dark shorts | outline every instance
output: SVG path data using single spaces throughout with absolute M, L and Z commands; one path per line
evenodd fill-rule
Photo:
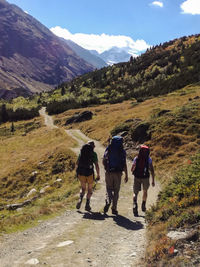
M 134 193 L 139 193 L 137 192 L 141 191 L 141 186 L 143 189 L 144 190 L 148 190 L 149 186 L 150 186 L 149 179 L 150 178 L 138 178 L 134 177 L 134 182 L 133 189 Z

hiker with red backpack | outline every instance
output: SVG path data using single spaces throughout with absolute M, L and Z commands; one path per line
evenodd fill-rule
M 153 165 L 152 160 L 149 155 L 150 151 L 149 147 L 145 145 L 141 145 L 139 149 L 139 151 L 138 155 L 134 158 L 131 170 L 134 176 L 134 180 L 133 191 L 134 191 L 133 198 L 133 210 L 134 216 L 138 216 L 138 210 L 137 197 L 140 190 L 141 192 L 141 185 L 143 188 L 143 195 L 141 208 L 144 213 L 146 210 L 147 192 L 150 185 L 149 178 L 150 178 L 150 174 L 151 172 L 152 180 L 152 186 L 155 186 L 155 178 L 154 169 Z
M 111 204 L 112 204 L 112 214 L 117 215 L 118 215 L 117 207 L 117 203 L 118 201 L 121 182 L 122 174 L 122 172 L 125 172 L 125 182 L 129 181 L 128 180 L 128 176 L 126 160 L 126 153 L 123 147 L 123 138 L 120 136 L 114 136 L 105 151 L 103 159 L 103 163 L 105 170 L 106 193 L 106 197 L 104 211 L 105 215 L 107 213 Z
M 97 176 L 96 180 L 100 180 L 100 171 L 99 167 L 97 154 L 94 150 L 95 145 L 93 141 L 89 141 L 88 143 L 82 146 L 77 162 L 77 171 L 76 169 L 78 179 L 80 180 L 81 186 L 80 198 L 76 206 L 77 209 L 80 209 L 84 195 L 87 187 L 87 196 L 85 208 L 86 211 L 91 211 L 90 200 L 92 193 L 94 178 L 94 164 L 96 170 Z

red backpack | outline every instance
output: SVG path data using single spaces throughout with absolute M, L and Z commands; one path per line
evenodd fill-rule
M 145 145 L 141 145 L 140 148 L 138 156 L 136 158 L 136 166 L 134 171 L 133 172 L 134 176 L 138 178 L 149 178 L 150 174 L 149 173 L 149 156 L 150 152 L 149 147 Z

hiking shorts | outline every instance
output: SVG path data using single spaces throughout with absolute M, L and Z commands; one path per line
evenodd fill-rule
M 134 177 L 134 182 L 133 189 L 134 193 L 136 193 L 137 194 L 140 190 L 141 192 L 141 185 L 143 188 L 143 190 L 148 190 L 148 189 L 150 185 L 149 178 L 138 178 Z
M 78 175 L 78 178 L 82 184 L 83 183 L 93 184 L 93 179 L 94 181 L 93 175 L 93 174 L 89 176 Z

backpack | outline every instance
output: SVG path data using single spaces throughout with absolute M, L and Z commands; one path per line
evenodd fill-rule
M 77 174 L 85 176 L 89 176 L 93 174 L 94 173 L 93 164 L 93 149 L 91 145 L 89 144 L 84 144 L 81 149 L 80 154 L 78 161 L 78 165 L 77 170 L 76 169 Z
M 136 158 L 136 166 L 134 171 L 133 172 L 134 176 L 138 178 L 148 178 L 150 177 L 149 170 L 149 157 L 150 151 L 148 147 L 144 145 L 141 145 L 138 156 Z
M 123 171 L 124 169 L 126 158 L 126 154 L 123 148 L 123 138 L 120 136 L 114 136 L 111 141 L 111 144 L 107 147 L 105 152 L 103 161 L 106 171 L 112 172 L 116 172 Z

